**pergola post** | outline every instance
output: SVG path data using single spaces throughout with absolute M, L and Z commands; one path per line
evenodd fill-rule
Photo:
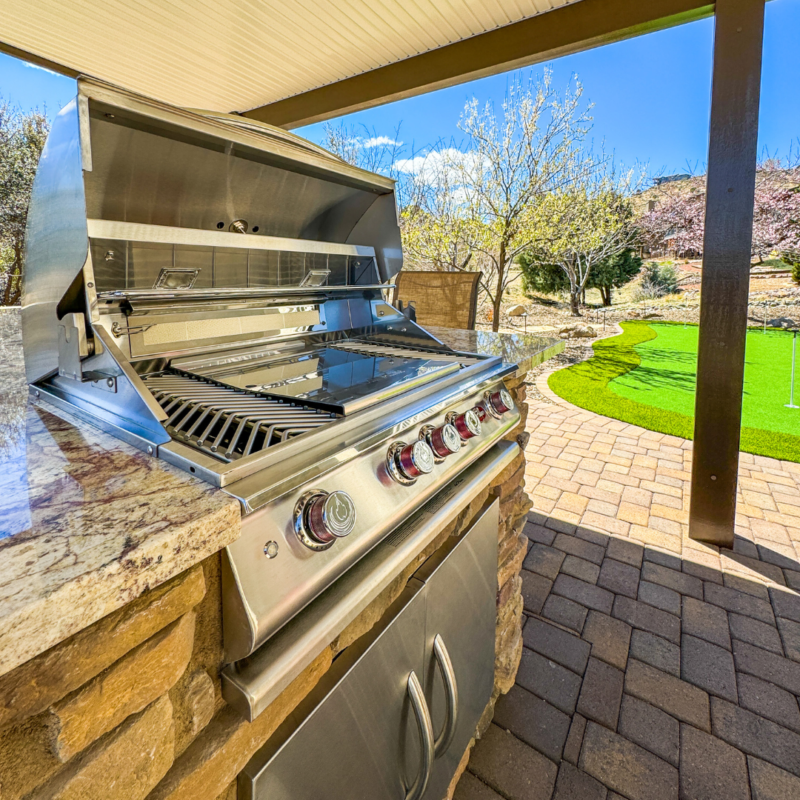
M 765 0 L 716 0 L 714 58 L 703 260 L 689 533 L 690 538 L 729 548 L 733 546 L 751 255 Z

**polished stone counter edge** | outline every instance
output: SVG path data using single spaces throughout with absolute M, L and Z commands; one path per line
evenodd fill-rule
M 564 351 L 566 342 L 557 338 L 532 334 L 509 334 L 496 332 L 435 327 L 425 328 L 440 341 L 458 351 L 501 357 L 505 362 L 517 364 L 515 377 L 519 377 L 535 367 Z
M 73 524 L 76 502 L 63 488 L 65 479 L 48 469 L 37 489 L 43 489 L 46 496 L 34 498 L 33 516 L 44 511 L 45 522 L 0 539 L 0 676 L 28 661 L 157 586 L 216 553 L 239 537 L 241 524 L 240 504 L 233 498 L 123 444 L 43 403 L 39 408 L 28 407 L 26 415 L 35 421 L 44 414 L 62 429 L 56 435 L 93 442 L 103 438 L 119 459 L 150 461 L 151 469 L 137 465 L 116 480 L 114 503 L 121 500 L 119 510 L 103 509 L 104 501 L 87 493 L 76 501 L 83 526 Z M 159 516 L 155 513 L 162 502 L 167 504 Z M 114 483 L 116 475 L 104 479 Z M 103 476 L 95 484 L 102 486 Z

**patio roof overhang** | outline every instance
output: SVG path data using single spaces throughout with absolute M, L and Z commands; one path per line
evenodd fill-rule
M 379 4 L 363 0 L 275 0 L 271 2 L 227 0 L 205 5 L 188 1 L 165 4 L 142 0 L 111 4 L 104 0 L 40 0 L 33 9 L 27 0 L 4 0 L 0 50 L 69 76 L 87 75 L 172 104 L 219 111 L 235 111 L 265 122 L 290 128 L 545 60 L 713 14 L 714 4 L 704 0 L 455 0 L 449 2 L 384 0 Z

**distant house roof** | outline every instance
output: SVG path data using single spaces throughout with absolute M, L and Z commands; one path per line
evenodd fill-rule
M 653 181 L 654 185 L 659 186 L 663 184 L 668 183 L 685 180 L 691 179 L 691 174 L 674 174 L 676 175 L 665 176 L 654 178 Z

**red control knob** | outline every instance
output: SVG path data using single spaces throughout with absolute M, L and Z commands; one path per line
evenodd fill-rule
M 452 421 L 461 439 L 468 440 L 481 434 L 481 422 L 479 417 L 475 410 L 470 409 L 465 412 L 456 416 Z
M 315 496 L 306 507 L 305 516 L 309 534 L 316 541 L 322 544 L 328 544 L 351 533 L 354 527 L 356 519 L 356 513 L 353 501 L 347 493 L 340 491 L 336 491 L 328 494 L 320 494 Z
M 433 451 L 426 441 L 418 440 L 401 448 L 397 454 L 397 465 L 404 476 L 409 479 L 414 479 L 423 474 L 427 474 L 433 471 L 435 463 Z
M 444 458 L 459 451 L 461 446 L 461 440 L 457 429 L 449 423 L 445 424 L 437 428 L 431 430 L 426 438 L 436 456 L 440 458 Z
M 513 409 L 514 405 L 512 397 L 506 389 L 501 389 L 489 395 L 489 401 L 494 411 L 499 415 L 501 415 Z

